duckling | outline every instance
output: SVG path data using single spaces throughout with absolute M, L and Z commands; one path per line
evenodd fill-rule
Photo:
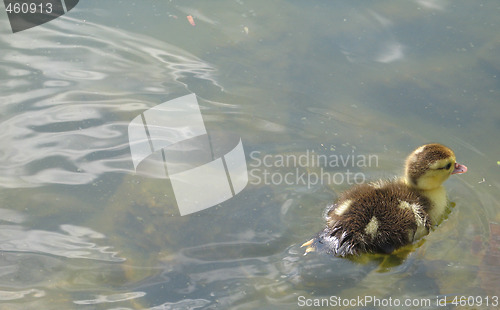
M 390 181 L 383 180 L 367 184 L 358 185 L 342 193 L 336 203 L 329 206 L 326 211 L 325 215 L 327 223 L 326 228 L 315 237 L 302 245 L 306 247 L 305 254 L 317 250 L 323 250 L 334 255 L 342 257 L 357 255 L 364 253 L 389 253 L 422 237 L 429 233 L 430 228 L 438 225 L 445 215 L 448 201 L 445 190 L 442 184 L 452 174 L 458 174 L 467 172 L 467 167 L 457 163 L 455 155 L 451 149 L 440 144 L 434 143 L 421 146 L 413 151 L 407 158 L 405 164 L 405 172 L 403 177 Z

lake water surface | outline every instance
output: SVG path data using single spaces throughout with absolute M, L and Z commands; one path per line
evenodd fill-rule
M 489 309 L 500 296 L 500 41 L 500 3 L 493 1 L 416 0 L 412 1 L 136 1 L 87 1 L 81 1 L 73 10 L 49 23 L 13 34 L 4 10 L 0 17 L 0 309 L 301 309 L 319 303 L 326 308 L 389 309 L 410 300 L 415 309 L 435 309 L 445 298 L 449 309 L 454 297 L 472 297 L 465 309 Z M 402 260 L 390 255 L 359 263 L 314 253 L 305 256 L 300 246 L 324 226 L 323 209 L 351 184 L 399 175 L 406 155 L 421 144 L 437 141 L 452 148 L 469 170 L 465 175 L 453 176 L 445 183 L 454 206 L 446 219 Z M 128 125 L 137 115 L 159 104 L 194 92 L 206 127 L 225 147 L 240 137 L 244 148 L 249 178 L 247 187 L 233 198 L 200 212 L 181 217 L 169 181 L 135 173 L 129 145 Z

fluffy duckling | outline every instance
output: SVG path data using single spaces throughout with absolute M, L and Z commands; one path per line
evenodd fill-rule
M 452 174 L 464 173 L 468 170 L 466 166 L 458 164 L 452 150 L 440 144 L 427 144 L 416 149 L 406 159 L 404 176 L 393 181 L 379 181 L 374 183 L 358 185 L 342 193 L 337 202 L 329 207 L 326 211 L 327 226 L 318 236 L 303 244 L 306 248 L 306 253 L 317 250 L 325 250 L 329 253 L 342 257 L 367 253 L 389 253 L 420 238 L 428 233 L 431 227 L 437 225 L 445 215 L 447 204 L 447 197 L 442 183 Z

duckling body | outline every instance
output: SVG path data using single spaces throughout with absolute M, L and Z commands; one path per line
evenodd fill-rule
M 374 253 L 389 253 L 402 246 L 409 244 L 427 234 L 432 226 L 437 225 L 445 214 L 447 203 L 446 192 L 442 184 L 451 174 L 465 172 L 467 168 L 456 163 L 454 153 L 448 148 L 439 144 L 428 144 L 418 148 L 409 155 L 406 161 L 405 177 L 398 179 L 358 185 L 342 193 L 336 203 L 330 206 L 326 212 L 327 227 L 316 237 L 302 245 L 307 246 L 306 253 L 321 249 L 338 256 L 344 256 L 355 255 L 367 252 Z

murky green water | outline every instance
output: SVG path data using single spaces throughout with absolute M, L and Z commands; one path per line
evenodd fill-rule
M 294 309 L 323 299 L 376 297 L 383 305 L 354 303 L 351 308 L 382 308 L 390 300 L 432 301 L 428 309 L 436 308 L 437 297 L 480 296 L 472 306 L 482 309 L 500 294 L 500 178 L 498 135 L 500 127 L 500 37 L 498 33 L 500 6 L 496 1 L 419 1 L 342 2 L 256 1 L 177 1 L 153 2 L 83 1 L 65 16 L 38 27 L 12 34 L 4 10 L 0 15 L 0 240 L 0 309 Z M 406 155 L 418 145 L 436 141 L 450 146 L 470 171 L 446 182 L 450 199 L 456 204 L 446 220 L 403 261 L 381 270 L 376 260 L 364 265 L 315 253 L 305 256 L 299 246 L 323 227 L 322 213 L 327 204 L 354 182 L 398 175 Z M 181 217 L 168 182 L 135 174 L 131 158 L 127 129 L 129 122 L 143 111 L 161 103 L 191 93 L 197 94 L 206 127 L 213 133 L 242 137 L 250 177 L 248 186 L 235 197 L 207 210 Z M 311 162 L 320 156 L 345 162 Z M 280 164 L 282 158 L 295 158 L 299 161 Z M 375 160 L 362 164 L 358 160 L 371 157 Z M 188 22 L 186 15 L 194 17 L 195 27 Z

